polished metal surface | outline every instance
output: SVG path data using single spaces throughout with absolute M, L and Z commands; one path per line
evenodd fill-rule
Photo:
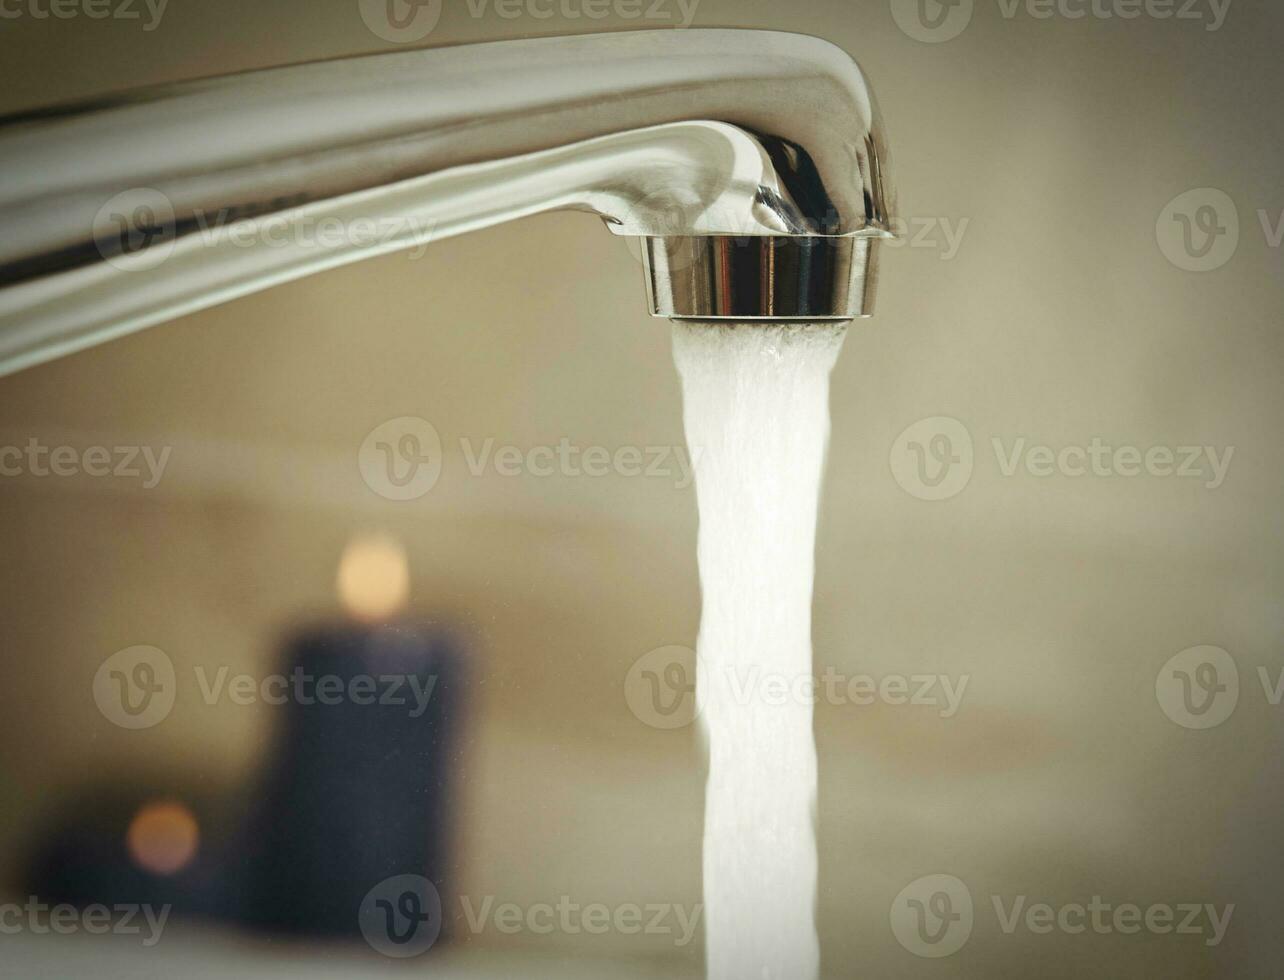
M 643 251 L 649 299 L 653 315 L 676 319 L 707 320 L 844 320 L 871 315 L 876 284 L 877 239 L 860 236 L 830 237 L 747 237 L 705 236 L 646 238 Z
M 5 373 L 269 286 L 352 261 L 549 210 L 574 209 L 599 214 L 615 234 L 646 237 L 653 310 L 656 315 L 785 319 L 864 315 L 869 311 L 868 265 L 874 239 L 890 237 L 894 210 L 879 114 L 866 81 L 851 57 L 827 42 L 800 35 L 739 29 L 635 32 L 510 41 L 377 55 L 260 71 L 159 88 L 0 120 L 0 373 Z M 672 258 L 685 240 L 705 237 L 692 268 L 677 276 Z M 731 253 L 719 243 L 730 237 L 786 241 Z

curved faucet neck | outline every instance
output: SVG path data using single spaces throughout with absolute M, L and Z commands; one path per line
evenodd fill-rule
M 791 319 L 849 318 L 870 311 L 874 245 L 892 232 L 892 203 L 878 112 L 862 73 L 843 51 L 813 37 L 762 31 L 688 30 L 554 37 L 375 55 L 225 76 L 0 120 L 0 374 L 246 293 L 360 258 L 554 209 L 569 208 L 599 213 L 614 233 L 645 237 L 652 313 L 668 316 Z M 341 231 L 325 243 L 296 231 L 325 221 Z

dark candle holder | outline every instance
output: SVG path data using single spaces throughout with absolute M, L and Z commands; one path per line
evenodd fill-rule
M 431 626 L 391 624 L 316 629 L 301 636 L 287 648 L 285 675 L 290 687 L 284 719 L 243 837 L 244 873 L 237 919 L 260 930 L 326 936 L 358 935 L 361 930 L 359 912 L 365 897 L 385 880 L 406 875 L 424 875 L 444 897 L 451 860 L 451 820 L 456 747 L 463 707 L 464 662 L 452 637 Z

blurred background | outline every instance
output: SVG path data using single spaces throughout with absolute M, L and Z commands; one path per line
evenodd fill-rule
M 638 661 L 659 648 L 694 646 L 699 614 L 694 512 L 667 324 L 646 317 L 637 253 L 585 214 L 554 214 L 324 273 L 0 379 L 0 447 L 135 447 L 138 476 L 40 475 L 29 464 L 0 479 L 0 641 L 7 666 L 0 700 L 0 901 L 173 903 L 162 940 L 4 929 L 0 976 L 371 976 L 392 969 L 463 976 L 700 976 L 701 930 L 684 936 L 677 913 L 698 907 L 704 763 L 696 725 L 668 726 L 637 699 Z M 1122 4 L 923 3 L 837 1 L 673 0 L 643 20 L 632 5 L 446 3 L 426 45 L 652 26 L 746 26 L 817 34 L 851 51 L 872 79 L 887 123 L 907 239 L 885 251 L 877 317 L 853 324 L 832 382 L 833 435 L 817 553 L 814 638 L 818 674 L 934 681 L 925 697 L 833 697 L 817 705 L 821 936 L 826 977 L 1273 977 L 1281 951 L 1281 670 L 1284 666 L 1284 384 L 1280 87 L 1284 12 L 1270 4 L 1171 4 L 1167 18 Z M 139 19 L 37 16 L 47 5 L 14 0 L 0 22 L 0 111 L 13 112 L 136 86 L 398 47 L 369 30 L 356 0 L 139 4 Z M 369 871 L 427 874 L 441 898 L 442 940 L 421 959 L 382 955 L 350 914 L 331 929 L 327 916 L 366 899 Z M 1234 905 L 1224 937 L 1203 932 L 1003 928 L 1018 897 L 1030 904 Z M 905 889 L 931 874 L 957 877 L 975 904 L 970 936 L 949 958 L 919 955 L 893 929 Z M 401 676 L 408 708 L 366 713 L 269 702 L 262 681 L 301 669 L 313 676 Z M 555 908 L 563 898 L 579 907 L 666 906 L 664 929 L 506 928 L 495 907 Z M 612 465 L 604 475 L 477 462 L 482 451 L 565 446 L 664 453 L 651 475 Z M 375 444 L 411 435 L 441 444 L 427 489 L 381 481 Z M 1153 462 L 1084 470 L 1053 454 L 1095 441 Z M 161 697 L 104 710 L 121 677 Z M 435 687 L 417 718 L 411 678 Z M 1219 233 L 1211 253 L 1191 234 Z

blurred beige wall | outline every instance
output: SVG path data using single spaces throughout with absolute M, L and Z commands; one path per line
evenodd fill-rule
M 815 661 L 845 674 L 944 674 L 968 684 L 957 715 L 924 705 L 819 706 L 821 926 L 827 976 L 1267 976 L 1278 954 L 1280 717 L 1256 678 L 1284 667 L 1282 268 L 1256 212 L 1280 219 L 1284 14 L 1275 6 L 1234 2 L 1219 31 L 1185 20 L 1004 17 L 998 0 L 978 1 L 968 29 L 948 43 L 922 43 L 899 29 L 886 2 L 700 0 L 692 26 L 773 27 L 821 35 L 853 52 L 874 82 L 888 126 L 903 212 L 921 242 L 886 250 L 877 318 L 853 325 L 833 383 L 833 440 L 817 557 Z M 61 788 L 107 772 L 191 770 L 231 779 L 252 772 L 273 712 L 185 701 L 153 732 L 114 730 L 95 712 L 89 684 L 103 658 L 130 644 L 156 644 L 181 664 L 211 663 L 262 674 L 291 624 L 335 612 L 334 565 L 351 534 L 377 529 L 397 535 L 410 552 L 416 609 L 464 623 L 487 683 L 468 751 L 461 888 L 509 901 L 698 902 L 703 763 L 694 730 L 651 730 L 626 708 L 622 683 L 634 659 L 656 646 L 693 643 L 698 621 L 694 495 L 672 478 L 471 477 L 459 444 L 682 446 L 680 394 L 664 324 L 646 318 L 636 257 L 589 216 L 558 214 L 435 244 L 422 258 L 390 256 L 277 288 L 0 381 L 0 444 L 173 446 L 161 484 L 78 477 L 0 480 L 0 641 L 10 664 L 0 725 L 0 863 L 12 872 L 39 809 Z M 171 2 L 155 32 L 127 22 L 13 20 L 0 27 L 0 109 L 11 111 L 137 85 L 392 47 L 366 30 L 354 2 Z M 991 894 L 1053 902 L 1236 902 L 1231 932 L 1216 949 L 1194 936 L 1004 935 L 987 900 Z M 992 445 L 1232 446 L 1225 480 L 1005 475 Z M 947 961 L 920 960 L 899 947 L 888 926 L 889 904 L 909 881 L 932 872 L 959 875 L 978 899 L 970 943 Z M 415 502 L 388 502 L 362 483 L 356 456 L 367 432 L 397 416 L 423 416 L 441 433 L 446 455 L 439 485 Z M 1172 655 L 1201 643 L 1227 648 L 1240 668 L 1241 698 L 1233 717 L 1209 732 L 1174 725 L 1156 703 L 1155 676 Z M 1180 192 L 1221 188 L 1237 203 L 1241 235 L 1235 257 L 1212 273 L 1179 269 L 1156 243 L 1156 219 Z M 912 422 L 941 415 L 963 423 L 975 449 L 971 483 L 949 500 L 920 500 L 896 481 L 888 457 Z M 448 1 L 430 45 L 637 26 L 621 19 L 507 19 Z M 485 942 L 577 942 L 602 951 L 647 937 L 486 937 Z

